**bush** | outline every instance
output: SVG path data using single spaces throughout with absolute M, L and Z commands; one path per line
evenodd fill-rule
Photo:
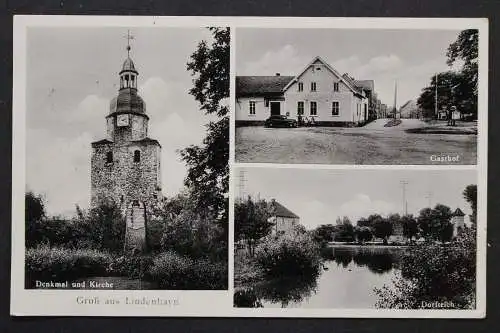
M 149 270 L 153 263 L 153 258 L 149 255 L 142 256 L 122 256 L 115 258 L 110 266 L 110 274 L 117 276 L 126 276 L 132 279 L 151 279 L 149 274 Z
M 174 252 L 170 251 L 158 255 L 154 260 L 149 272 L 152 280 L 158 283 L 159 287 L 163 289 L 180 290 L 216 290 L 227 289 L 227 264 L 223 263 L 213 263 L 204 259 L 200 259 L 194 260 L 188 257 L 180 255 Z
M 257 246 L 255 256 L 256 263 L 264 270 L 265 274 L 271 277 L 283 277 L 293 275 L 318 275 L 321 263 L 320 250 L 318 245 L 308 233 L 299 233 L 293 230 L 277 236 L 268 236 Z
M 379 297 L 377 307 L 384 308 L 396 308 L 411 309 L 420 308 L 432 302 L 452 302 L 454 308 L 475 308 L 476 256 L 475 230 L 467 230 L 462 233 L 458 239 L 449 246 L 445 246 L 428 243 L 412 247 L 403 255 L 401 265 L 401 275 L 394 281 L 395 287 L 390 289 L 386 287 L 375 290 Z
M 26 250 L 25 260 L 26 288 L 34 288 L 36 280 L 45 281 L 70 281 L 78 278 L 82 278 L 107 275 L 109 267 L 112 261 L 111 256 L 107 253 L 94 250 L 73 250 L 61 248 L 51 248 L 48 246 L 40 246 L 35 248 L 30 248 Z

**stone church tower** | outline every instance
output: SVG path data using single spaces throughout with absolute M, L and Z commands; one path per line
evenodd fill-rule
M 125 217 L 126 223 L 125 250 L 130 251 L 134 250 L 145 251 L 147 247 L 146 231 L 152 206 L 161 199 L 162 194 L 161 187 L 160 169 L 161 147 L 158 141 L 148 137 L 148 124 L 149 118 L 146 112 L 146 105 L 142 98 L 138 95 L 137 86 L 139 74 L 130 56 L 130 46 L 127 45 L 127 57 L 119 74 L 120 87 L 117 96 L 111 101 L 109 113 L 106 117 L 107 134 L 106 138 L 92 143 L 91 170 L 91 207 L 96 207 L 105 203 L 114 202 L 121 210 Z

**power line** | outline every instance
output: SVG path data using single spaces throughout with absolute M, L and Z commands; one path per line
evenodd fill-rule
M 408 181 L 404 180 L 400 181 L 400 183 L 402 186 L 403 204 L 403 211 L 404 215 L 407 215 L 407 210 L 406 193 L 406 185 L 408 185 Z

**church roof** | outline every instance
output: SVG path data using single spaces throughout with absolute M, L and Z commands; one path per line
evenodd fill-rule
M 107 139 L 103 139 L 101 140 L 95 141 L 91 143 L 91 145 L 92 147 L 98 145 L 103 145 L 113 143 L 113 142 Z
M 236 76 L 236 96 L 240 97 L 249 96 L 259 96 L 280 95 L 283 93 L 283 89 L 293 78 L 293 76 L 286 76 L 277 75 L 273 76 Z
M 119 90 L 118 96 L 115 97 L 110 103 L 110 114 L 119 113 L 133 113 L 146 114 L 146 106 L 144 100 L 137 94 L 137 89 L 133 88 L 124 88 Z
M 160 146 L 161 148 L 161 145 L 158 140 L 147 137 L 139 140 L 134 140 L 134 142 L 143 143 L 154 143 Z
M 462 210 L 459 209 L 461 208 L 458 208 L 454 211 L 453 216 L 465 216 L 465 215 Z
M 298 218 L 300 217 L 273 199 L 271 202 L 272 209 L 273 211 L 273 215 L 279 217 Z
M 134 63 L 130 57 L 126 57 L 128 58 L 124 61 L 121 72 L 119 73 L 121 73 L 125 71 L 131 71 L 137 73 L 137 71 L 135 68 L 135 67 Z

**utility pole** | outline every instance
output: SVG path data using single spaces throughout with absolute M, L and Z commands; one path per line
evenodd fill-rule
M 438 117 L 438 75 L 436 71 L 435 78 L 435 114 L 436 120 Z
M 240 169 L 239 172 L 239 183 L 238 181 L 239 194 L 240 200 L 244 201 L 246 199 L 245 196 L 246 196 L 245 192 L 246 174 L 246 170 L 242 169 Z
M 397 115 L 397 110 L 396 106 L 397 102 L 397 79 L 395 82 L 395 86 L 394 103 L 393 107 L 394 109 L 394 119 L 396 119 Z
M 428 199 L 428 207 L 431 208 L 432 208 L 432 199 L 433 193 L 430 191 L 429 190 L 426 194 L 425 198 Z
M 406 185 L 408 185 L 408 181 L 403 180 L 399 182 L 402 186 L 403 194 L 403 214 L 406 215 L 407 215 L 407 210 L 406 193 Z

